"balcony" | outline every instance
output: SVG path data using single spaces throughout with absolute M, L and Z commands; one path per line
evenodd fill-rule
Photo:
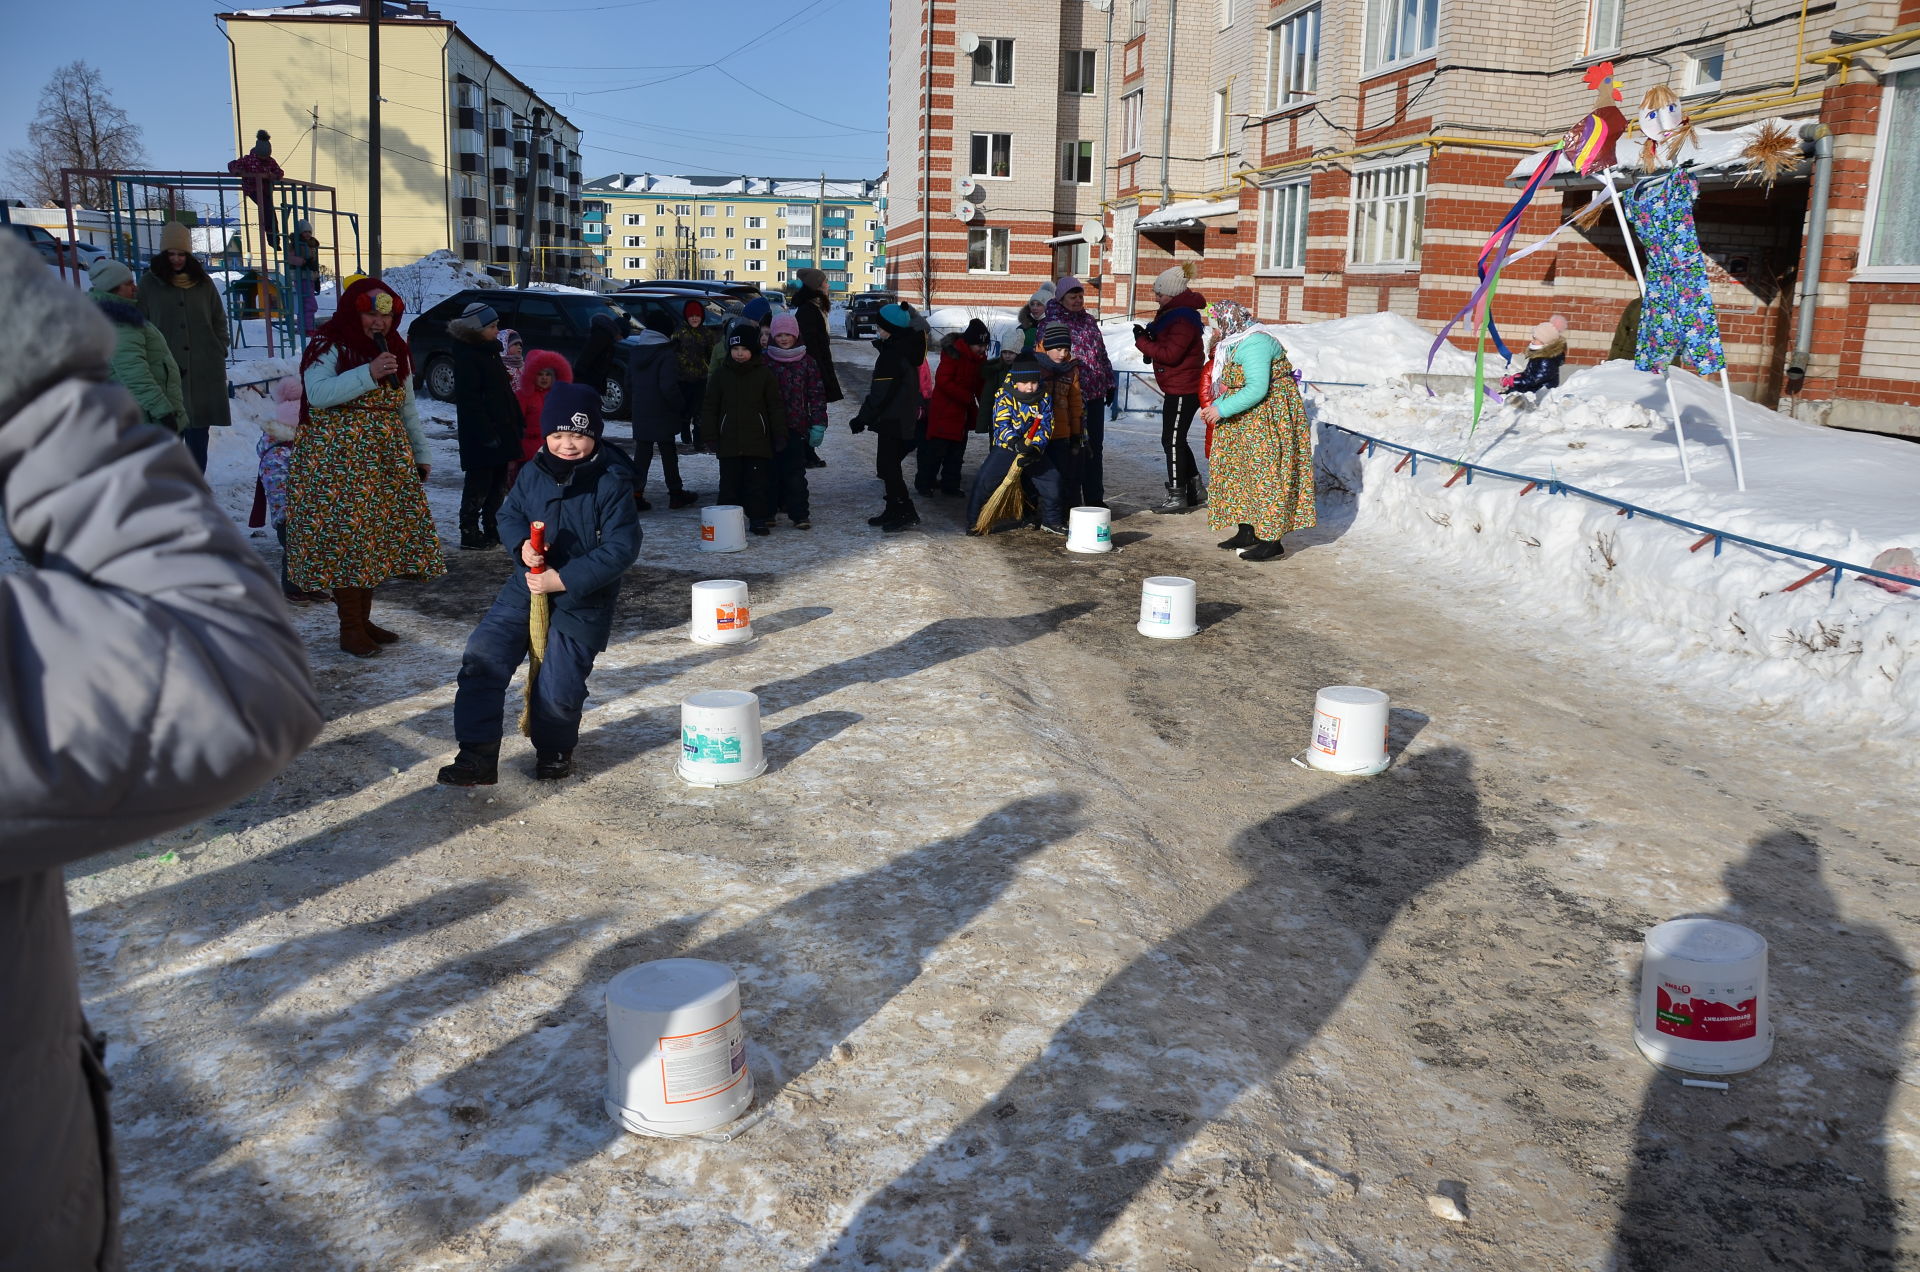
M 784 262 L 778 262 L 783 267 L 789 269 L 809 268 L 813 266 L 813 261 L 811 257 L 803 257 L 790 254 Z
M 843 215 L 839 216 L 828 215 L 822 218 L 822 224 L 826 227 L 846 228 L 849 224 L 849 218 Z
M 492 242 L 496 248 L 505 248 L 513 246 L 516 240 L 515 230 L 510 226 L 496 223 L 493 229 Z

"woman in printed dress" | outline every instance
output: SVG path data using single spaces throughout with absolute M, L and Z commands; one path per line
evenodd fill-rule
M 1217 546 L 1237 550 L 1242 560 L 1263 561 L 1283 556 L 1282 536 L 1317 524 L 1311 438 L 1298 383 L 1283 347 L 1270 333 L 1256 328 L 1250 313 L 1236 301 L 1209 304 L 1205 314 L 1215 342 L 1209 373 L 1211 398 L 1202 413 L 1210 432 L 1209 526 L 1217 531 L 1235 526 L 1237 533 Z
M 391 577 L 430 578 L 446 570 L 423 488 L 429 473 L 428 451 L 411 385 L 412 367 L 408 347 L 395 329 L 405 309 L 400 297 L 378 279 L 362 278 L 345 290 L 335 314 L 313 334 L 300 366 L 305 400 L 287 482 L 287 546 L 290 580 L 297 588 L 331 590 L 339 613 L 341 650 L 365 658 L 399 637 L 370 621 L 372 589 Z

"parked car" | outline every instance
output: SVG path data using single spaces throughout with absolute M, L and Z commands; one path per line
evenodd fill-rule
M 772 289 L 766 289 L 759 293 L 760 297 L 768 302 L 774 312 L 778 313 L 789 308 L 788 299 L 785 293 Z
M 899 300 L 895 293 L 883 291 L 873 291 L 857 294 L 849 298 L 845 304 L 844 330 L 846 338 L 855 339 L 878 330 L 878 310 Z
M 106 251 L 92 244 L 56 240 L 50 237 L 44 240 L 36 239 L 31 243 L 51 265 L 84 272 L 93 261 L 111 255 Z
M 628 331 L 628 311 L 606 297 L 588 294 L 502 289 L 470 289 L 457 293 L 422 312 L 406 332 L 416 369 L 416 388 L 439 400 L 451 401 L 454 393 L 453 368 L 447 323 L 475 301 L 487 304 L 499 314 L 500 327 L 518 330 L 526 350 L 547 349 L 574 361 L 585 348 L 592 318 L 599 313 L 611 313 L 621 324 L 622 332 Z M 625 417 L 624 384 L 617 374 L 602 384 L 603 410 L 609 418 Z
M 721 294 L 733 296 L 744 302 L 761 294 L 761 290 L 756 284 L 710 280 L 666 279 L 662 280 L 644 280 L 631 284 L 631 288 L 637 290 L 682 290 Z
M 28 245 L 38 249 L 41 244 L 51 244 L 57 242 L 53 235 L 42 226 L 7 221 L 4 227 Z
M 605 299 L 627 313 L 636 326 L 645 326 L 648 314 L 663 313 L 675 329 L 685 324 L 684 307 L 689 299 L 699 300 L 706 309 L 706 325 L 717 325 L 741 311 L 743 303 L 733 297 L 664 289 L 660 290 L 632 290 L 609 294 Z

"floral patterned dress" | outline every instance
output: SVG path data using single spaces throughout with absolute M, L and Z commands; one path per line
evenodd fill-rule
M 1242 524 L 1252 525 L 1257 538 L 1270 542 L 1317 523 L 1311 439 L 1305 408 L 1289 359 L 1276 339 L 1257 331 L 1232 348 L 1217 402 L 1223 414 L 1213 432 L 1209 482 L 1209 524 L 1213 530 L 1231 530 Z M 1243 359 L 1271 355 L 1270 377 L 1264 396 L 1234 413 L 1226 413 L 1249 386 Z
M 1704 258 L 1698 241 L 1693 212 L 1698 193 L 1697 180 L 1685 169 L 1644 182 L 1627 198 L 1627 212 L 1644 246 L 1646 293 L 1635 350 L 1636 369 L 1661 372 L 1671 362 L 1683 357 L 1703 376 L 1721 371 L 1726 364 Z
M 408 397 L 403 387 L 378 386 L 331 408 L 309 406 L 308 419 L 298 432 L 286 482 L 288 574 L 295 586 L 307 589 L 372 588 L 393 577 L 427 578 L 441 575 L 446 569 L 403 416 Z

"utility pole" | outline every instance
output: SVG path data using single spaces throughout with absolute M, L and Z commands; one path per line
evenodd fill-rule
M 376 277 L 382 272 L 381 198 L 382 157 L 380 95 L 380 24 L 384 0 L 363 0 L 368 25 L 369 73 L 368 241 L 369 274 Z
M 814 251 L 813 256 L 815 267 L 824 270 L 824 231 L 825 227 L 824 208 L 826 185 L 826 176 L 824 171 L 821 175 L 815 213 Z M 829 279 L 828 298 L 831 302 L 831 284 Z
M 310 110 L 311 121 L 309 135 L 310 169 L 310 184 L 318 184 L 317 166 L 318 148 L 320 140 L 318 136 L 319 126 L 319 115 L 316 103 Z
M 1165 98 L 1163 105 L 1163 124 L 1161 166 L 1161 207 L 1167 206 L 1172 200 L 1170 177 L 1170 137 L 1174 83 L 1175 41 L 1178 0 L 1168 0 L 1169 13 L 1167 31 Z
M 526 187 L 521 201 L 522 217 L 519 233 L 519 243 L 517 259 L 517 288 L 525 290 L 531 281 L 532 251 L 530 245 L 534 231 L 535 188 L 537 184 L 537 153 L 544 131 L 541 126 L 545 111 L 535 106 L 532 111 L 527 131 L 528 138 L 523 177 Z

